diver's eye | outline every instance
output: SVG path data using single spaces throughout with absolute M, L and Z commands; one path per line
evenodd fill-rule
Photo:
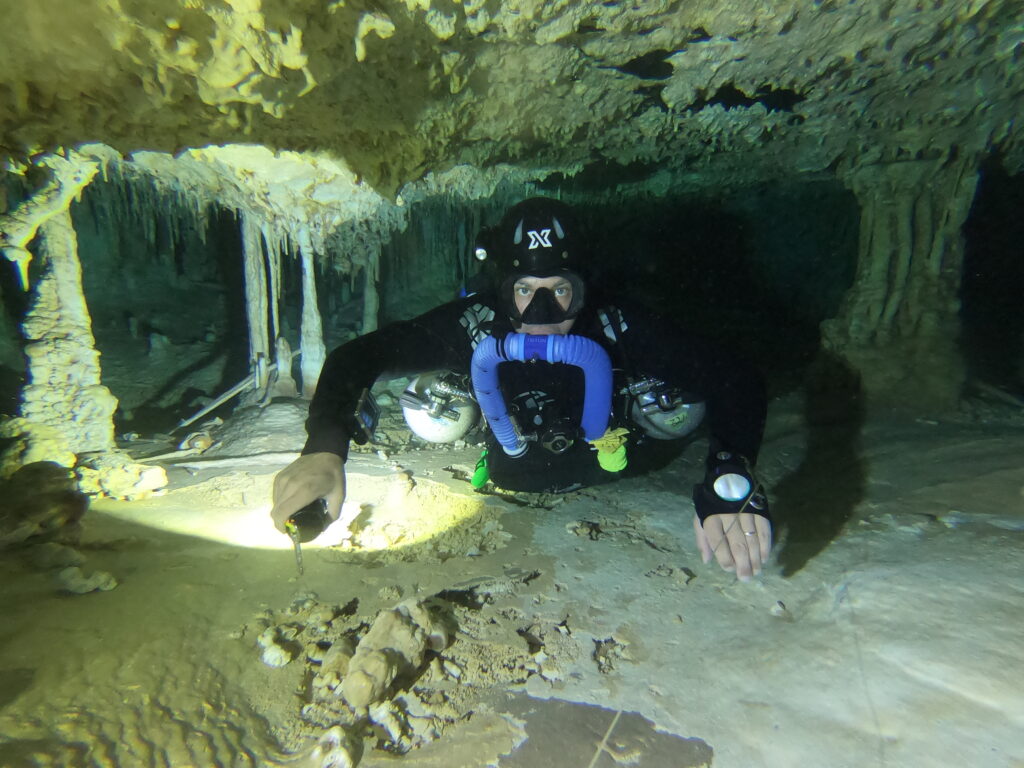
M 554 296 L 559 297 L 569 296 L 571 293 L 571 286 L 559 286 L 554 289 Z
M 531 289 L 525 285 L 516 285 L 514 288 L 515 293 L 520 296 L 527 296 L 532 293 Z

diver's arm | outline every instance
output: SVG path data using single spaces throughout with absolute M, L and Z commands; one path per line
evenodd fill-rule
M 468 336 L 458 322 L 466 308 L 472 304 L 473 300 L 465 299 L 446 304 L 411 320 L 392 324 L 342 345 L 331 352 L 322 369 L 306 423 L 308 437 L 302 455 L 325 452 L 337 454 L 344 461 L 347 457 L 350 439 L 359 435 L 354 413 L 361 393 L 384 374 L 404 375 L 445 368 L 467 368 L 471 353 Z
M 720 347 L 684 334 L 670 324 L 656 320 L 631 323 L 627 329 L 629 350 L 637 349 L 639 358 L 633 361 L 637 369 L 646 375 L 653 375 L 703 398 L 707 404 L 710 439 L 704 480 L 693 488 L 695 538 L 704 563 L 715 559 L 721 567 L 745 581 L 761 571 L 772 548 L 772 528 L 767 499 L 754 474 L 754 466 L 761 445 L 767 409 L 765 386 L 756 368 Z
M 274 480 L 271 519 L 279 531 L 286 532 L 286 522 L 307 505 L 324 498 L 327 513 L 333 521 L 340 517 L 346 491 L 344 467 L 350 439 L 358 434 L 354 412 L 363 389 L 371 387 L 378 377 L 389 372 L 419 373 L 440 368 L 466 368 L 471 354 L 468 337 L 458 321 L 472 301 L 463 300 L 445 305 L 412 320 L 393 324 L 340 346 L 329 355 L 322 370 L 306 424 L 308 436 L 301 456 L 278 473 Z
M 621 312 L 627 327 L 621 336 L 632 366 L 642 375 L 659 377 L 669 384 L 701 398 L 706 402 L 710 435 L 709 458 L 723 451 L 742 455 L 753 465 L 758 457 L 765 424 L 767 401 L 763 378 L 755 367 L 724 346 L 683 331 L 676 325 L 643 308 L 629 307 Z

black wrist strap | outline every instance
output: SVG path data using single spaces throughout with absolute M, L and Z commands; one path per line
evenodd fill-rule
M 709 457 L 704 482 L 694 487 L 693 498 L 696 512 L 701 523 L 708 517 L 719 514 L 737 514 L 744 512 L 758 515 L 771 521 L 768 502 L 761 485 L 754 475 L 749 462 L 745 457 L 726 451 L 717 451 Z M 745 479 L 749 484 L 749 491 L 742 499 L 729 499 L 721 497 L 715 490 L 715 481 L 726 475 L 737 475 Z
M 754 490 L 744 499 L 737 501 L 729 501 L 721 498 L 702 483 L 694 486 L 693 496 L 695 509 L 699 520 L 702 524 L 708 517 L 721 514 L 737 514 L 744 512 L 755 514 L 771 521 L 771 517 L 767 500 L 760 485 L 755 486 Z

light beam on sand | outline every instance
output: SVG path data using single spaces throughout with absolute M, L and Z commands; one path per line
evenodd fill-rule
M 343 506 L 341 518 L 314 541 L 304 544 L 303 548 L 318 548 L 344 545 L 347 541 L 355 552 L 372 552 L 414 546 L 443 535 L 449 530 L 475 524 L 485 507 L 481 499 L 452 492 L 439 484 L 421 484 L 415 487 L 381 478 L 349 476 L 349 497 Z M 227 491 L 213 480 L 137 501 L 98 500 L 93 503 L 89 514 L 100 514 L 149 528 L 247 548 L 282 550 L 293 547 L 290 538 L 274 528 L 270 516 L 269 485 L 260 478 L 240 478 L 236 476 Z M 259 503 L 250 503 L 249 498 L 260 499 Z

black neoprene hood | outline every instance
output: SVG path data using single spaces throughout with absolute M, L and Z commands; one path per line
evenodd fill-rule
M 553 198 L 535 197 L 523 201 L 509 209 L 496 227 L 482 233 L 477 242 L 483 244 L 493 269 L 495 284 L 502 307 L 514 322 L 556 323 L 576 316 L 583 307 L 585 288 L 581 274 L 583 265 L 583 239 L 578 221 L 572 209 L 566 204 Z M 544 277 L 565 276 L 573 285 L 573 300 L 568 310 L 562 310 L 552 296 L 527 312 L 528 319 L 516 308 L 513 292 L 515 282 L 523 276 Z
M 488 238 L 490 247 L 488 256 L 494 258 L 498 273 L 502 280 L 513 275 L 528 275 L 547 277 L 568 269 L 579 274 L 583 265 L 582 240 L 579 223 L 572 209 L 567 204 L 552 198 L 536 197 L 525 200 L 510 208 Z

